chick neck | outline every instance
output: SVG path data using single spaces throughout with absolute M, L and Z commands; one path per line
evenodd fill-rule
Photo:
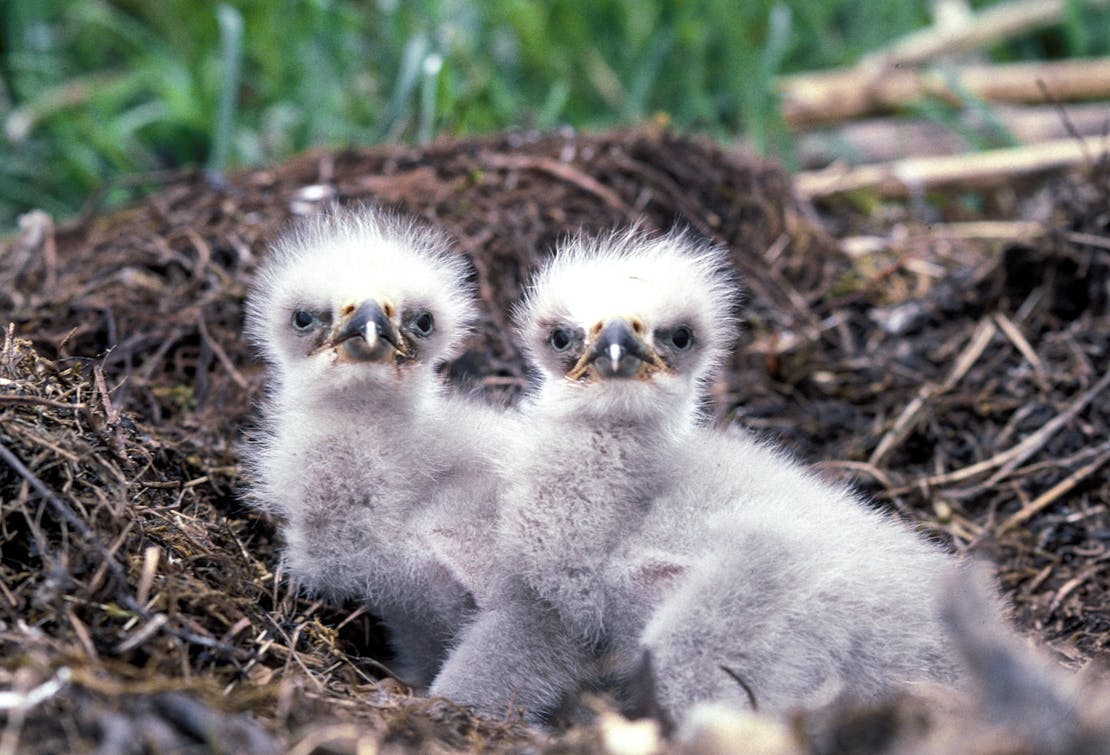
M 417 365 L 402 367 L 390 365 L 372 365 L 373 370 L 361 374 L 350 372 L 306 379 L 293 376 L 281 381 L 275 392 L 279 403 L 318 426 L 322 422 L 337 428 L 352 424 L 400 426 L 399 422 L 412 423 L 423 415 L 425 408 L 440 394 L 440 386 L 433 371 Z

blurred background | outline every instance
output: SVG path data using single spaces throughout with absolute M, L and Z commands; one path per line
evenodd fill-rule
M 13 228 L 18 215 L 36 206 L 62 219 L 78 211 L 95 191 L 109 207 L 134 195 L 126 177 L 194 165 L 218 172 L 238 166 L 272 164 L 309 147 L 363 146 L 388 141 L 425 142 L 442 135 L 481 134 L 511 127 L 596 129 L 657 119 L 729 142 L 740 140 L 795 167 L 796 143 L 780 114 L 777 78 L 785 74 L 851 65 L 891 40 L 934 22 L 938 9 L 925 0 L 749 0 L 610 0 L 535 2 L 528 0 L 361 0 L 246 0 L 222 4 L 177 0 L 0 0 L 0 232 Z M 1052 60 L 1110 54 L 1110 14 L 1105 3 L 1068 1 L 1060 21 L 985 48 L 983 61 Z M 914 115 L 957 127 L 959 103 L 923 100 L 908 106 Z M 971 10 L 992 4 L 972 1 Z

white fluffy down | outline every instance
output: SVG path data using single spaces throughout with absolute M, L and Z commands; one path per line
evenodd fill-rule
M 268 394 L 262 406 L 260 436 L 245 449 L 254 505 L 280 516 L 286 569 L 304 588 L 324 597 L 361 599 L 387 623 L 397 654 L 396 671 L 410 683 L 428 684 L 461 627 L 473 613 L 474 599 L 451 563 L 437 554 L 436 542 L 480 542 L 495 516 L 497 487 L 490 461 L 508 427 L 505 415 L 445 392 L 434 367 L 457 352 L 475 311 L 460 259 L 440 235 L 399 217 L 361 209 L 313 218 L 277 241 L 248 298 L 246 331 L 269 366 Z M 293 312 L 306 309 L 337 322 L 343 309 L 367 300 L 380 303 L 399 327 L 406 313 L 427 312 L 434 316 L 434 331 L 414 342 L 415 359 L 368 362 L 338 360 L 334 348 L 314 349 L 325 329 L 308 336 L 292 328 Z
M 677 720 L 698 703 L 717 699 L 740 708 L 780 711 L 846 699 L 872 699 L 914 682 L 958 683 L 961 673 L 940 618 L 945 586 L 961 568 L 957 561 L 891 517 L 877 513 L 848 490 L 819 480 L 791 458 L 741 433 L 727 434 L 702 427 L 697 410 L 706 379 L 723 360 L 733 337 L 737 286 L 720 250 L 698 244 L 681 234 L 655 238 L 633 232 L 570 240 L 538 274 L 517 316 L 528 353 L 543 375 L 540 390 L 523 406 L 524 424 L 500 465 L 504 482 L 497 548 L 511 580 L 464 635 L 433 690 L 495 714 L 516 701 L 536 721 L 577 688 L 594 684 L 602 672 L 633 677 L 644 649 L 652 653 L 659 703 Z M 567 360 L 551 342 L 552 329 L 568 324 L 587 332 L 614 317 L 641 322 L 647 339 L 660 327 L 682 322 L 693 327 L 696 348 L 648 378 L 567 379 Z
M 511 440 L 499 465 L 504 485 L 496 551 L 507 579 L 465 635 L 431 690 L 494 714 L 515 703 L 533 720 L 540 720 L 580 686 L 592 685 L 599 672 L 599 656 L 619 644 L 626 657 L 635 649 L 639 626 L 631 627 L 623 582 L 612 580 L 606 569 L 627 538 L 639 528 L 659 497 L 667 495 L 681 475 L 671 462 L 699 420 L 699 400 L 705 379 L 726 354 L 734 333 L 738 287 L 723 251 L 679 232 L 657 237 L 634 231 L 594 238 L 570 238 L 537 275 L 517 316 L 527 353 L 542 373 L 541 388 L 523 404 L 521 432 Z M 574 380 L 567 378 L 567 358 L 551 350 L 551 329 L 566 327 L 589 333 L 617 318 L 639 326 L 638 336 L 651 348 L 666 349 L 654 337 L 680 324 L 691 328 L 693 345 L 680 353 L 666 352 L 672 366 L 643 378 Z M 674 553 L 667 543 L 649 580 L 675 573 Z

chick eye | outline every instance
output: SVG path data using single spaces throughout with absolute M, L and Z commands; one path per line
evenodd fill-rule
M 296 310 L 293 314 L 291 319 L 292 327 L 298 331 L 308 331 L 316 322 L 316 317 L 310 312 L 303 310 Z
M 413 328 L 418 335 L 427 336 L 431 334 L 434 328 L 434 318 L 430 312 L 423 312 L 413 320 Z
M 685 326 L 680 326 L 672 332 L 670 339 L 673 346 L 680 350 L 686 350 L 693 344 L 693 335 L 691 329 Z
M 560 328 L 552 331 L 549 338 L 549 342 L 552 348 L 558 352 L 565 351 L 571 344 L 572 339 L 569 332 Z

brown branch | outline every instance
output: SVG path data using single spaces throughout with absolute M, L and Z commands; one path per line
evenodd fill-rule
M 1034 221 L 968 221 L 930 224 L 924 232 L 886 237 L 874 235 L 846 236 L 838 241 L 839 250 L 849 257 L 854 258 L 890 251 L 901 252 L 923 246 L 930 246 L 939 241 L 996 241 L 1013 242 L 1018 241 L 1029 243 L 1042 239 L 1047 233 L 1044 225 Z M 1110 239 L 1095 237 L 1095 241 L 1109 243 Z
M 1063 584 L 1057 591 L 1050 603 L 1047 610 L 1048 615 L 1053 614 L 1071 593 L 1094 575 L 1098 573 L 1101 566 L 1098 562 L 1086 565 L 1080 573 Z
M 118 420 L 117 413 L 110 397 L 102 369 L 99 365 L 94 368 L 94 374 L 95 384 L 101 396 L 103 406 L 109 426 L 115 426 Z
M 1102 453 L 1093 461 L 1083 466 L 1023 507 L 1004 521 L 997 529 L 997 534 L 1001 535 L 1011 529 L 1022 524 L 1072 490 L 1083 480 L 1110 460 L 1110 441 L 1101 446 Z
M 994 146 L 1006 146 L 996 141 L 1002 136 L 1011 136 L 1018 145 L 1070 138 L 1104 135 L 1110 125 L 1110 106 L 1103 102 L 1058 106 L 997 104 L 990 107 L 989 117 L 977 108 L 957 113 L 958 125 L 951 126 L 931 120 L 901 116 L 869 118 L 811 132 L 799 136 L 797 149 L 800 166 L 806 170 L 819 169 L 837 161 L 855 165 L 893 161 L 910 157 L 932 157 L 967 152 L 976 148 L 970 133 L 995 141 Z
M 871 467 L 878 467 L 890 452 L 900 444 L 911 432 L 923 410 L 927 407 L 930 401 L 954 388 L 982 355 L 997 331 L 996 325 L 990 319 L 983 319 L 970 338 L 965 348 L 956 361 L 943 383 L 939 386 L 929 383 L 921 387 L 916 395 L 904 408 L 892 427 L 885 433 L 867 462 Z
M 66 522 L 100 553 L 104 560 L 103 564 L 120 585 L 120 595 L 125 606 L 139 615 L 145 616 L 146 612 L 122 586 L 127 585 L 128 581 L 123 568 L 115 558 L 115 554 L 105 547 L 90 527 L 57 496 L 29 469 L 22 462 L 22 461 L 0 441 L 0 457 L 36 491 L 50 506 L 55 512 L 57 516 Z
M 1002 185 L 1024 176 L 1083 165 L 1088 161 L 1088 155 L 1099 155 L 1107 151 L 1110 142 L 1101 137 L 1091 137 L 1081 141 L 1066 139 L 1021 147 L 942 157 L 911 159 L 844 170 L 836 167 L 823 170 L 799 173 L 794 178 L 798 193 L 810 199 L 863 190 L 874 191 L 884 196 L 901 197 L 945 187 L 980 188 Z
M 0 404 L 27 405 L 36 405 L 65 410 L 74 409 L 83 409 L 87 406 L 84 402 L 70 403 L 62 402 L 35 396 L 29 396 L 2 394 L 0 397 Z
M 1110 385 L 1110 373 L 1107 373 L 1090 388 L 1079 396 L 1067 407 L 1038 430 L 1010 448 L 990 458 L 957 470 L 923 478 L 911 487 L 894 491 L 895 495 L 917 486 L 934 487 L 964 480 L 1001 467 L 1000 471 L 991 478 L 992 482 L 996 482 L 1027 459 L 1047 442 L 1053 435 L 1070 422 L 1100 393 Z
M 597 196 L 613 209 L 631 218 L 634 214 L 619 195 L 593 178 L 570 165 L 548 157 L 539 157 L 485 154 L 482 158 L 482 163 L 496 169 L 521 170 L 533 170 L 540 171 L 571 184 L 590 194 Z
M 1049 379 L 1047 370 L 1039 356 L 1016 324 L 1002 312 L 996 312 L 993 319 L 1000 329 L 1029 363 L 1032 367 L 1039 387 L 1046 392 L 1049 388 Z
M 116 559 L 115 553 L 104 545 L 88 525 L 79 517 L 30 470 L 21 460 L 0 441 L 0 457 L 18 474 L 54 509 L 55 513 L 76 531 L 102 555 L 104 568 L 117 580 L 119 600 L 126 608 L 145 620 L 151 621 L 151 615 L 125 588 L 129 583 L 124 569 Z M 233 648 L 223 643 L 169 625 L 167 631 L 186 642 L 216 649 L 228 654 L 233 653 Z
M 1110 58 L 1045 62 L 966 66 L 950 70 L 890 70 L 859 67 L 807 73 L 780 78 L 776 83 L 781 96 L 781 112 L 788 126 L 793 130 L 802 131 L 871 114 L 895 111 L 928 96 L 959 105 L 969 96 L 990 102 L 1044 104 L 1044 88 L 1059 100 L 1101 99 L 1110 96 Z
M 224 349 L 209 333 L 203 313 L 202 311 L 197 318 L 198 331 L 200 335 L 236 384 L 245 391 L 249 389 L 249 383 L 246 379 L 238 370 Z
M 957 25 L 936 25 L 908 34 L 867 56 L 860 62 L 860 66 L 887 68 L 895 66 L 919 64 L 941 56 L 976 50 L 997 41 L 1008 39 L 1024 32 L 1050 25 L 1063 19 L 1068 0 L 1012 0 L 993 5 L 973 15 L 964 22 Z M 1088 0 L 1085 4 L 1097 7 L 1106 5 L 1108 0 Z

